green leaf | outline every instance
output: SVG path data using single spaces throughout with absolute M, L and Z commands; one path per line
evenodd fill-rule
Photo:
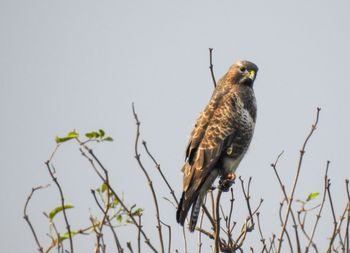
M 57 144 L 62 143 L 67 141 L 78 137 L 80 135 L 74 130 L 70 132 L 66 135 L 68 136 L 62 137 L 56 136 L 55 140 Z
M 74 130 L 70 132 L 69 132 L 67 136 L 65 137 L 74 138 L 75 138 L 79 136 L 79 134 Z
M 86 137 L 90 139 L 94 138 L 94 136 L 92 132 L 89 132 L 85 134 Z
M 99 129 L 100 138 L 103 138 L 105 135 L 105 131 L 103 129 Z
M 103 137 L 102 141 L 113 141 L 113 138 L 109 136 L 104 138 Z
M 143 209 L 139 208 L 138 208 L 134 211 L 133 211 L 131 215 L 134 216 L 141 216 L 143 213 Z
M 313 199 L 317 198 L 320 193 L 318 192 L 313 192 L 309 194 L 306 200 L 307 201 L 313 200 Z
M 111 205 L 113 208 L 117 206 L 119 204 L 119 200 L 116 198 L 114 198 L 114 199 L 111 204 Z
M 97 192 L 102 193 L 106 191 L 107 190 L 107 186 L 104 182 L 100 187 L 96 189 Z
M 57 144 L 65 142 L 74 138 L 69 137 L 60 137 L 56 136 L 55 140 Z
M 117 220 L 120 224 L 122 221 L 122 215 L 119 214 L 117 217 Z
M 128 224 L 134 224 L 134 223 L 131 219 L 127 219 L 125 223 Z
M 61 234 L 59 235 L 58 242 L 61 242 L 69 238 L 69 233 L 67 232 L 63 234 Z M 70 234 L 72 238 L 74 236 L 79 233 L 75 231 L 71 231 L 71 232 Z
M 75 207 L 71 204 L 65 204 L 64 207 L 60 206 L 57 207 L 51 210 L 48 216 L 49 216 L 49 217 L 52 221 L 53 219 L 56 215 L 57 214 L 63 210 L 64 209 L 68 209 L 73 208 Z

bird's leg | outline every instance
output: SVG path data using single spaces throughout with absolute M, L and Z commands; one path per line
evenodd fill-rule
M 235 181 L 236 176 L 234 172 L 231 172 L 221 176 L 219 182 L 219 189 L 224 192 L 227 192 Z

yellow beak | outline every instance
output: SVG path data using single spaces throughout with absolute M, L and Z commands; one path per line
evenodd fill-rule
M 256 71 L 252 70 L 251 71 L 247 73 L 248 78 L 252 80 L 256 79 L 255 78 L 255 72 Z

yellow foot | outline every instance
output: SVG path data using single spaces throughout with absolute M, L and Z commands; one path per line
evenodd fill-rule
M 232 172 L 222 176 L 221 177 L 219 181 L 219 189 L 222 191 L 227 192 L 235 181 L 236 176 L 234 172 Z

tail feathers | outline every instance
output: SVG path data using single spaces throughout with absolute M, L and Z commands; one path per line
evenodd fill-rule
M 186 218 L 188 210 L 187 211 L 186 213 L 184 207 L 185 192 L 183 192 L 179 203 L 178 206 L 176 214 L 176 218 L 177 222 L 181 224 L 183 227 L 184 223 L 184 222 Z
M 195 229 L 198 218 L 201 205 L 203 200 L 201 196 L 197 193 L 188 194 L 188 192 L 183 192 L 177 211 L 176 216 L 177 222 L 181 224 L 183 226 L 185 222 L 188 213 L 191 207 L 192 207 L 189 226 L 189 229 L 192 233 Z M 186 196 L 186 195 L 190 195 L 191 196 Z
M 200 210 L 201 206 L 203 201 L 200 195 L 196 198 L 196 200 L 193 204 L 190 219 L 189 229 L 192 233 L 194 231 L 196 226 Z

